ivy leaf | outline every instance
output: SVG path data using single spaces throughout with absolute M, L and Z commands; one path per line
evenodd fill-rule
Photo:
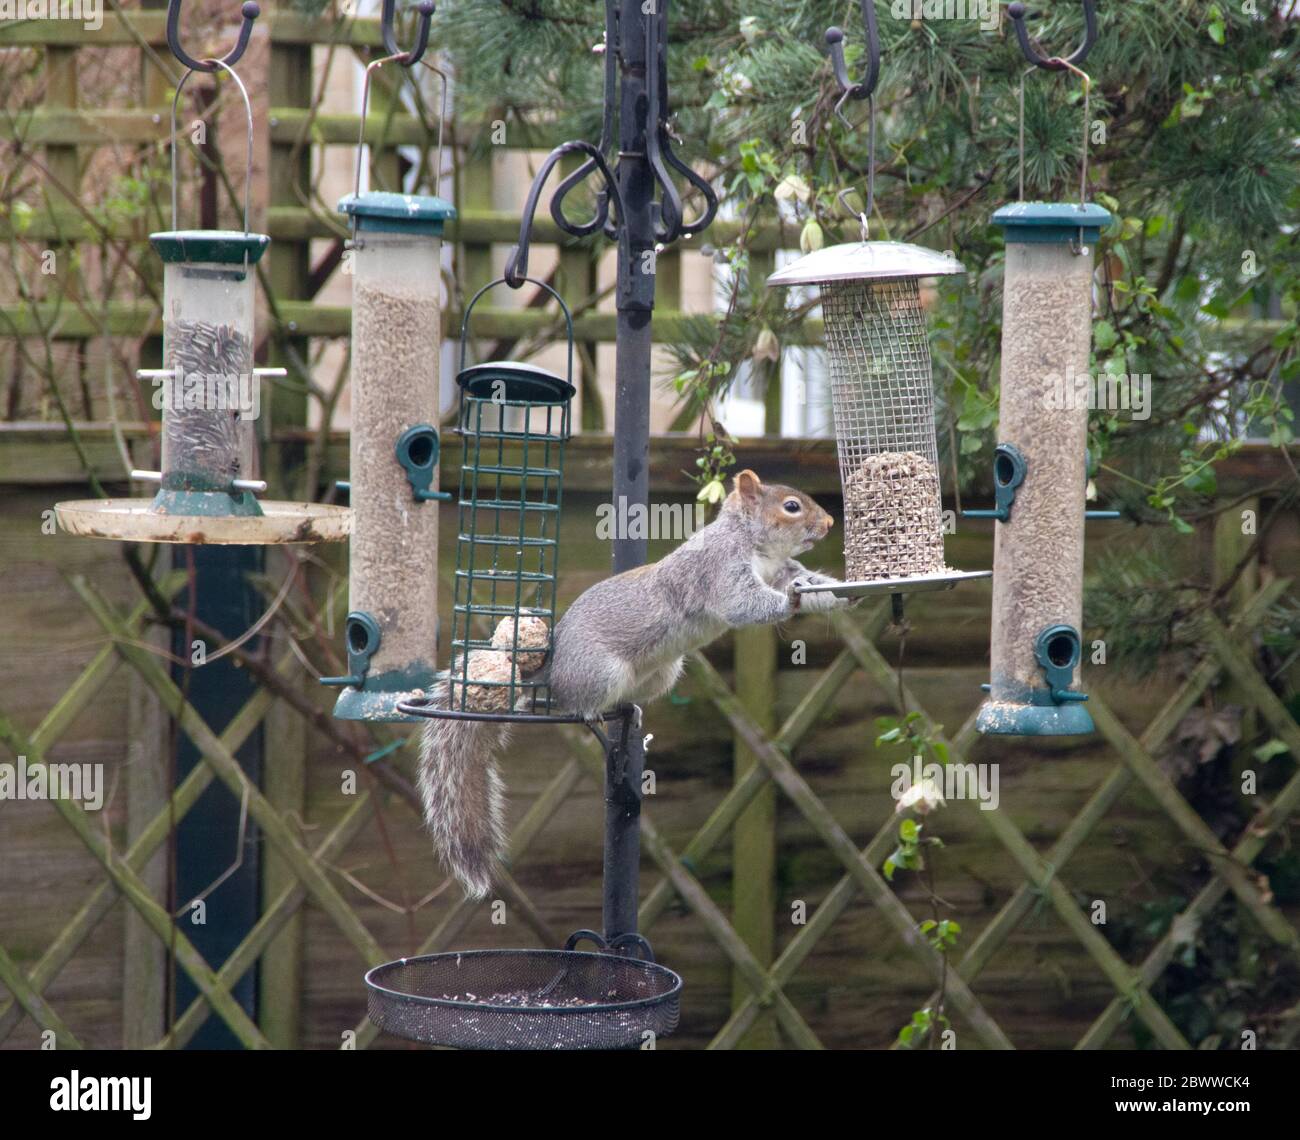
M 1279 739 L 1274 738 L 1253 750 L 1253 756 L 1259 763 L 1265 763 L 1277 757 L 1288 753 L 1289 749 L 1285 743 Z
M 1098 350 L 1103 352 L 1108 350 L 1116 344 L 1118 339 L 1116 331 L 1109 321 L 1103 320 L 1095 324 L 1093 330 L 1093 338 L 1095 346 Z
M 1217 491 L 1217 477 L 1213 468 L 1207 465 L 1188 477 L 1185 482 L 1187 489 L 1193 493 L 1212 497 Z

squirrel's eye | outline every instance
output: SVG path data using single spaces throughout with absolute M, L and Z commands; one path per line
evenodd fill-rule
M 791 498 L 784 501 L 783 507 L 786 512 L 792 514 L 799 514 L 802 508 L 799 501 L 795 499 Z

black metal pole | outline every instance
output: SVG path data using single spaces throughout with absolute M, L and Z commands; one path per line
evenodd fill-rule
M 621 0 L 619 30 L 607 29 L 607 50 L 618 52 L 620 101 L 618 181 L 625 213 L 618 222 L 625 227 L 628 240 L 620 245 L 618 272 L 613 495 L 617 518 L 626 518 L 635 504 L 648 505 L 648 467 L 652 337 L 651 318 L 655 293 L 655 239 L 652 209 L 655 184 L 646 149 L 646 132 L 658 126 L 648 122 L 647 67 L 656 64 L 646 58 L 646 21 L 662 19 L 657 7 L 667 0 Z M 639 711 L 628 708 L 614 733 L 606 760 L 603 923 L 606 940 L 637 930 L 640 792 L 644 753 Z M 616 533 L 612 553 L 612 570 L 617 574 L 645 563 L 646 539 Z

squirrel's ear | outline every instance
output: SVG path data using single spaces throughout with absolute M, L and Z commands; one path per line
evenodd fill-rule
M 735 476 L 735 488 L 744 500 L 751 502 L 758 500 L 762 487 L 759 477 L 750 469 L 745 469 Z

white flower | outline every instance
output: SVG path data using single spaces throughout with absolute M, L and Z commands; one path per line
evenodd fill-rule
M 780 182 L 776 188 L 774 195 L 777 201 L 796 199 L 801 202 L 807 202 L 812 194 L 806 180 L 796 174 L 787 174 Z
M 715 504 L 723 499 L 727 493 L 722 480 L 714 479 L 703 486 L 697 495 L 697 500 L 711 504 Z
M 945 805 L 945 800 L 938 784 L 929 776 L 917 783 L 912 785 L 899 797 L 895 810 L 897 814 L 910 809 L 923 816 L 927 815 L 938 807 Z
M 780 361 L 780 344 L 776 334 L 765 324 L 757 337 L 752 352 L 752 359 L 756 361 L 769 361 L 775 363 Z
M 807 254 L 823 248 L 824 242 L 824 235 L 821 227 L 816 221 L 810 219 L 804 226 L 800 235 L 800 247 L 802 253 Z

